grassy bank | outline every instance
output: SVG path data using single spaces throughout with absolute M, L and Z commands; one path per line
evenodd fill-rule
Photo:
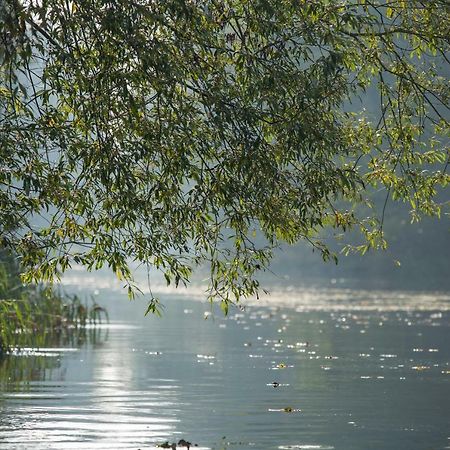
M 88 324 L 96 324 L 108 319 L 106 310 L 94 302 L 88 305 L 75 295 L 71 296 L 63 295 L 51 287 L 25 286 L 21 283 L 20 274 L 20 269 L 15 258 L 0 250 L 0 354 L 10 350 L 23 347 L 38 346 L 47 340 L 50 335 L 62 335 L 70 333 L 75 329 L 85 328 Z

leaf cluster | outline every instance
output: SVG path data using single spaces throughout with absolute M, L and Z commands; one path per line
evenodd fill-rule
M 268 267 L 272 250 L 279 243 L 306 240 L 327 259 L 335 258 L 319 237 L 329 227 L 337 234 L 359 226 L 366 242 L 353 248 L 364 253 L 370 248 L 385 246 L 382 229 L 384 211 L 370 211 L 370 217 L 357 216 L 355 204 L 367 204 L 371 189 L 385 189 L 387 197 L 411 203 L 413 219 L 423 214 L 439 215 L 442 207 L 435 195 L 448 184 L 448 84 L 449 14 L 447 1 L 402 1 L 254 0 L 168 0 L 160 3 L 148 0 L 9 0 L 0 7 L 0 246 L 14 250 L 27 270 L 24 281 L 51 280 L 75 263 L 93 270 L 108 265 L 127 286 L 131 297 L 136 290 L 129 264 L 131 260 L 162 270 L 168 283 L 187 283 L 196 265 L 210 264 L 210 299 L 219 298 L 226 312 L 228 305 L 260 289 L 255 273 Z M 375 89 L 380 99 L 376 111 L 353 111 L 345 106 Z M 149 311 L 157 311 L 155 300 L 149 306 Z

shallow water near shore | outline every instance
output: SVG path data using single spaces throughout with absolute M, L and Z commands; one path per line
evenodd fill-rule
M 162 298 L 165 307 L 162 318 L 143 316 L 144 301 L 130 302 L 119 292 L 104 290 L 96 300 L 109 309 L 111 321 L 69 342 L 54 342 L 43 348 L 27 348 L 0 361 L 0 448 L 6 449 L 154 449 L 159 444 L 186 439 L 204 449 L 247 449 L 438 450 L 450 448 L 450 303 L 447 295 L 430 293 L 420 298 L 410 293 L 356 293 L 351 291 L 308 293 L 293 290 L 285 293 L 286 301 L 270 301 L 249 305 L 243 312 L 234 308 L 226 319 L 207 304 L 184 297 L 167 296 Z

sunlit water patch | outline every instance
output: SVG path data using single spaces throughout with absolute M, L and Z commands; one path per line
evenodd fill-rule
M 298 312 L 309 311 L 345 311 L 349 309 L 364 311 L 408 311 L 419 310 L 450 311 L 450 292 L 373 290 L 319 287 L 310 287 L 291 285 L 284 283 L 282 285 L 268 287 L 269 294 L 261 294 L 258 299 L 247 299 L 246 304 L 271 307 L 275 305 L 280 307 L 295 308 Z M 191 300 L 204 301 L 209 287 L 205 284 L 194 282 L 186 287 L 182 286 L 178 287 L 167 285 L 160 275 L 154 274 L 155 280 L 149 286 L 146 272 L 137 270 L 136 275 L 136 283 L 144 294 L 149 294 L 161 296 L 174 296 Z M 77 269 L 65 275 L 62 280 L 62 284 L 70 289 L 90 289 L 97 292 L 107 290 L 118 293 L 123 292 L 123 283 L 106 271 L 94 275 L 86 272 L 83 268 L 77 266 Z

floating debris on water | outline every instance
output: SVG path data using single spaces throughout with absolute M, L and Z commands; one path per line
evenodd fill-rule
M 156 447 L 160 448 L 171 449 L 176 450 L 174 449 L 181 448 L 187 448 L 188 450 L 192 447 L 198 447 L 198 444 L 193 444 L 190 442 L 184 439 L 179 439 L 178 443 L 172 442 L 174 443 L 169 443 L 169 441 L 167 441 L 161 444 L 157 444 Z
M 276 388 L 280 387 L 284 387 L 289 386 L 289 384 L 285 384 L 274 381 L 275 382 L 269 383 L 268 383 L 265 385 Z
M 302 412 L 302 409 L 292 408 L 292 406 L 287 406 L 283 408 L 277 408 L 279 409 L 273 408 L 269 408 L 268 411 L 273 412 L 282 412 L 289 413 Z
M 279 409 L 268 409 L 269 412 L 281 412 L 290 413 L 301 412 L 301 409 L 296 409 L 289 406 Z

